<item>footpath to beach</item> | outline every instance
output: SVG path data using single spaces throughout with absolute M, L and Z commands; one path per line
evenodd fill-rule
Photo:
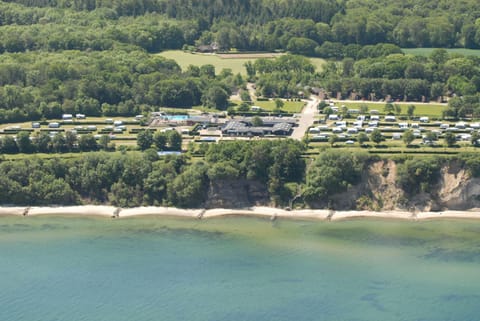
M 132 217 L 151 216 L 182 217 L 198 219 L 205 219 L 228 216 L 242 216 L 263 217 L 272 220 L 279 218 L 296 219 L 311 219 L 325 221 L 337 221 L 360 218 L 396 219 L 413 221 L 439 219 L 480 219 L 480 209 L 474 209 L 467 211 L 416 212 L 400 211 L 388 211 L 384 212 L 366 211 L 339 211 L 310 209 L 294 210 L 289 211 L 281 209 L 268 207 L 255 207 L 243 209 L 182 209 L 170 207 L 148 207 L 126 208 L 125 209 L 112 206 L 94 205 L 86 205 L 82 206 L 36 207 L 0 207 L 0 215 L 8 215 L 25 216 L 58 215 L 67 216 L 71 215 L 84 216 L 100 216 L 119 219 Z

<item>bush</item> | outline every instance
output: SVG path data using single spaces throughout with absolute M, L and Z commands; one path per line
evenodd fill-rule
M 403 164 L 399 164 L 397 168 L 397 181 L 407 194 L 413 195 L 419 192 L 429 192 L 431 188 L 438 180 L 440 173 L 440 165 L 438 160 L 431 158 L 415 158 L 411 159 L 407 159 Z
M 334 194 L 346 191 L 348 187 L 357 184 L 360 180 L 364 165 L 368 159 L 368 155 L 364 153 L 356 153 L 333 150 L 327 150 L 321 153 L 314 163 L 307 171 L 306 188 L 304 196 L 307 202 L 324 199 Z

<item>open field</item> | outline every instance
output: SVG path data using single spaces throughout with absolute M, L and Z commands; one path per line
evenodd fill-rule
M 220 54 L 216 54 L 219 58 L 224 59 L 248 59 L 269 58 L 274 58 L 284 54 L 280 53 L 257 53 L 253 52 L 255 53 L 234 53 Z
M 284 101 L 284 105 L 282 108 L 282 110 L 288 113 L 300 113 L 305 103 L 301 101 Z M 272 111 L 276 108 L 275 103 L 272 99 L 267 101 L 256 101 L 252 104 L 260 107 L 265 111 Z M 233 104 L 237 105 L 241 104 L 241 101 L 232 101 Z
M 422 103 L 417 103 L 413 102 L 403 103 L 398 103 L 401 107 L 402 111 L 401 112 L 402 115 L 407 115 L 407 109 L 409 105 L 414 105 L 415 107 L 414 115 L 419 116 L 426 116 L 434 118 L 442 118 L 442 112 L 447 108 L 447 104 L 429 103 L 428 104 Z M 369 102 L 347 102 L 337 101 L 335 106 L 340 106 L 345 105 L 349 109 L 359 109 L 363 105 L 367 105 L 369 110 L 378 110 L 382 115 L 384 109 L 385 103 Z
M 239 73 L 246 76 L 246 71 L 244 65 L 247 61 L 254 61 L 259 58 L 272 58 L 273 56 L 278 54 L 263 53 L 231 54 L 201 54 L 197 53 L 193 54 L 179 50 L 174 50 L 170 51 L 165 51 L 158 54 L 166 58 L 175 60 L 180 66 L 184 70 L 190 65 L 203 66 L 201 65 L 210 64 L 214 65 L 217 73 L 226 68 L 231 69 L 234 74 Z M 311 62 L 317 69 L 317 71 L 321 70 L 322 65 L 325 63 L 325 60 L 318 58 L 310 58 Z
M 445 48 L 449 54 L 459 54 L 467 56 L 469 55 L 472 56 L 480 56 L 480 50 L 470 49 L 461 48 L 457 48 L 449 49 Z M 410 49 L 402 48 L 402 50 L 405 54 L 409 54 L 426 56 L 430 55 L 432 51 L 436 49 L 437 48 L 414 48 Z
M 321 58 L 309 58 L 311 62 L 316 68 L 316 70 L 317 72 L 322 70 L 323 66 L 326 62 L 327 61 Z
M 344 142 L 337 142 L 333 145 L 335 149 L 341 148 L 342 149 L 347 148 L 352 151 L 364 151 L 374 154 L 420 154 L 433 154 L 446 156 L 452 154 L 474 152 L 480 151 L 479 147 L 474 147 L 468 142 L 457 142 L 456 146 L 451 147 L 447 147 L 442 140 L 438 141 L 436 146 L 425 146 L 421 144 L 421 140 L 419 139 L 414 140 L 408 147 L 401 141 L 397 141 L 389 139 L 382 142 L 378 145 L 370 141 L 361 146 L 356 142 L 353 144 L 347 144 Z M 331 148 L 331 144 L 327 142 L 310 142 L 308 154 L 313 155 L 317 154 L 325 149 Z

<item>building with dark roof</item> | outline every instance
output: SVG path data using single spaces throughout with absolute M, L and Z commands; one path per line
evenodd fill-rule
M 222 134 L 226 136 L 258 136 L 273 135 L 286 136 L 291 134 L 293 126 L 292 124 L 284 122 L 282 123 L 276 121 L 273 125 L 265 124 L 265 123 L 261 126 L 253 126 L 251 122 L 245 121 L 239 121 L 235 120 L 233 121 L 229 121 L 222 129 Z

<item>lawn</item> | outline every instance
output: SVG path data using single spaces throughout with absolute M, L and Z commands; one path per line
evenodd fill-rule
M 428 104 L 411 102 L 413 103 L 403 103 L 399 103 L 402 109 L 401 114 L 403 115 L 407 115 L 407 109 L 410 104 L 415 106 L 414 116 L 426 116 L 434 118 L 442 118 L 442 112 L 448 107 L 444 104 L 430 103 Z M 385 103 L 359 102 L 346 102 L 338 101 L 335 106 L 340 106 L 344 105 L 350 109 L 359 109 L 361 105 L 367 105 L 369 110 L 378 110 L 382 114 L 383 114 Z
M 127 121 L 136 121 L 134 117 L 128 116 L 118 116 L 114 117 L 104 116 L 100 117 L 90 116 L 83 120 L 79 120 L 74 118 L 73 121 L 77 124 L 73 125 L 63 125 L 59 128 L 73 128 L 74 126 L 81 125 L 84 123 L 89 125 L 93 123 L 98 123 L 98 125 L 111 125 L 106 123 L 106 119 L 110 119 L 114 121 L 118 120 Z M 28 122 L 12 123 L 8 123 L 0 124 L 0 131 L 8 127 L 15 126 L 19 126 L 22 128 L 27 129 L 32 128 L 32 123 L 41 121 L 26 121 Z M 62 123 L 63 119 L 48 119 L 47 122 L 57 122 Z M 48 128 L 45 124 L 42 128 Z
M 214 65 L 217 73 L 226 68 L 230 68 L 234 74 L 239 73 L 246 76 L 246 71 L 244 65 L 248 60 L 254 62 L 257 58 L 252 54 L 247 54 L 243 55 L 246 58 L 242 58 L 242 53 L 231 57 L 237 57 L 235 58 L 222 58 L 218 55 L 214 54 L 194 54 L 178 50 L 174 50 L 172 51 L 165 51 L 158 54 L 162 56 L 176 61 L 181 67 L 183 71 L 190 65 L 203 66 L 201 65 L 210 64 Z M 311 62 L 317 69 L 319 71 L 325 62 L 325 60 L 318 58 L 310 58 Z
M 370 141 L 365 143 L 364 147 L 360 147 L 357 142 L 351 145 L 346 144 L 343 142 L 336 142 L 334 146 L 337 149 L 347 149 L 351 151 L 359 151 L 368 152 L 374 154 L 391 155 L 406 154 L 427 155 L 431 154 L 447 156 L 449 154 L 456 153 L 477 152 L 480 150 L 467 142 L 461 142 L 455 147 L 450 148 L 445 145 L 443 139 L 439 140 L 435 146 L 427 146 L 421 145 L 418 139 L 413 142 L 411 146 L 407 147 L 405 145 L 402 141 L 395 141 L 388 139 L 377 145 Z M 319 154 L 322 150 L 332 148 L 329 142 L 309 142 L 309 155 Z
M 459 54 L 467 56 L 480 56 L 480 50 L 471 49 L 459 48 L 449 49 L 445 48 L 449 54 Z M 410 49 L 402 48 L 402 51 L 406 54 L 410 54 L 417 55 L 426 56 L 430 55 L 432 51 L 436 49 L 437 48 L 414 48 Z
M 281 109 L 289 113 L 300 113 L 305 103 L 301 101 L 284 101 L 284 105 Z M 263 110 L 272 111 L 277 108 L 276 107 L 275 103 L 272 99 L 268 101 L 257 101 L 256 100 L 255 105 L 261 107 Z
M 284 101 L 284 105 L 281 109 L 286 112 L 289 113 L 300 113 L 305 103 L 301 101 Z M 256 101 L 252 104 L 260 107 L 265 111 L 272 111 L 277 108 L 276 107 L 275 103 L 272 99 L 267 101 Z M 239 105 L 242 101 L 233 101 L 231 102 L 235 105 Z

